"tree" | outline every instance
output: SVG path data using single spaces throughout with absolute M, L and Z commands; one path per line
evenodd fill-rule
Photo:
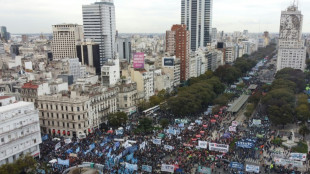
M 169 120 L 165 118 L 160 120 L 160 124 L 162 128 L 166 128 L 169 124 Z
M 225 106 L 229 101 L 228 97 L 224 94 L 220 95 L 215 99 L 213 103 L 217 105 L 224 106 Z
M 243 114 L 247 117 L 250 117 L 253 113 L 255 109 L 255 108 L 254 104 L 251 103 L 247 105 L 246 112 Z
M 138 128 L 140 132 L 149 133 L 153 130 L 152 121 L 153 123 L 152 119 L 145 117 L 141 119 L 140 118 Z
M 298 120 L 303 121 L 301 122 L 306 122 L 310 117 L 309 109 L 308 105 L 303 104 L 299 105 L 296 109 L 296 112 Z
M 310 131 L 307 126 L 308 125 L 305 125 L 301 126 L 299 130 L 299 134 L 300 134 L 303 136 L 303 140 L 305 140 L 305 136 L 309 134 L 310 132 Z
M 33 158 L 33 157 L 29 155 L 24 155 L 26 156 L 22 156 L 14 162 L 9 164 L 5 164 L 0 167 L 0 173 L 3 174 L 18 174 L 23 172 L 28 173 L 35 173 L 36 169 L 36 165 L 37 163 Z
M 126 113 L 122 112 L 115 112 L 117 113 L 110 114 L 108 117 L 109 124 L 113 127 L 119 127 L 125 125 L 128 119 L 128 117 Z

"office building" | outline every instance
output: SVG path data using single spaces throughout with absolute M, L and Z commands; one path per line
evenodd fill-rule
M 5 51 L 3 42 L 0 40 L 0 55 L 5 54 Z
M 115 52 L 116 48 L 115 47 L 116 32 L 115 15 L 115 9 L 113 0 L 101 0 L 100 2 L 96 2 L 92 4 L 88 5 L 82 5 L 83 14 L 83 18 L 84 32 L 85 39 L 90 39 L 99 45 L 100 55 L 100 61 L 101 67 L 104 62 L 115 57 Z
M 76 46 L 79 42 L 83 41 L 83 28 L 81 25 L 73 24 L 61 24 L 57 25 L 52 25 L 53 31 L 52 50 L 53 54 L 53 59 L 73 58 L 77 57 Z
M 189 30 L 191 35 L 191 43 L 190 41 L 191 49 L 192 51 L 196 51 L 199 47 L 206 47 L 211 41 L 212 16 L 212 6 L 213 0 L 181 0 L 181 24 L 185 24 L 187 26 L 187 30 Z
M 87 65 L 91 67 L 94 67 L 96 71 L 96 74 L 99 75 L 101 74 L 100 59 L 99 44 L 97 44 L 93 42 L 81 42 L 83 43 L 79 43 L 76 47 L 77 52 L 77 56 L 79 59 L 79 63 L 80 61 L 82 65 Z
M 125 60 L 129 63 L 130 63 L 132 58 L 131 45 L 131 38 L 124 38 L 118 37 L 117 40 L 116 45 L 116 49 L 119 56 L 120 60 Z
M 0 33 L 1 37 L 0 38 L 5 39 L 3 40 L 8 41 L 10 38 L 10 33 L 7 32 L 7 28 L 5 26 L 1 26 L 1 32 Z
M 0 165 L 11 163 L 18 159 L 21 155 L 25 155 L 29 153 L 32 157 L 38 157 L 40 154 L 39 144 L 42 142 L 41 137 L 38 111 L 34 108 L 34 103 L 30 102 L 21 102 L 16 101 L 15 97 L 7 96 L 0 96 L 0 152 Z
M 288 7 L 286 11 L 282 11 L 281 15 L 280 30 L 278 49 L 277 67 L 277 71 L 281 70 L 281 69 L 289 67 L 295 69 L 299 69 L 304 71 L 306 67 L 305 60 L 306 62 L 306 49 L 305 44 L 303 39 L 302 41 L 302 34 L 303 16 L 299 10 L 297 6 L 293 5 Z
M 212 28 L 212 33 L 211 37 L 212 41 L 216 41 L 217 39 L 217 28 Z
M 166 32 L 166 50 L 170 55 L 171 56 L 176 56 L 176 58 L 180 58 L 181 64 L 181 71 L 180 75 L 181 77 L 181 81 L 185 81 L 189 78 L 190 74 L 189 69 L 190 49 L 190 32 L 186 29 L 186 25 L 181 24 L 183 25 L 173 25 L 171 29 L 171 30 Z

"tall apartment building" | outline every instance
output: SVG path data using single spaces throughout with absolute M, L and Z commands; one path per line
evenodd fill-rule
M 216 41 L 217 39 L 217 35 L 218 31 L 217 33 L 217 28 L 212 28 L 212 32 L 211 37 L 212 41 Z
M 277 63 L 277 71 L 287 67 L 304 71 L 306 67 L 305 63 L 306 57 L 306 49 L 305 44 L 303 39 L 302 41 L 302 34 L 303 16 L 299 10 L 297 6 L 293 5 L 288 7 L 286 11 L 282 11 L 281 16 L 280 28 L 279 45 Z
M 82 65 L 87 65 L 90 67 L 94 67 L 96 72 L 96 75 L 100 75 L 101 74 L 100 59 L 99 44 L 97 44 L 93 42 L 81 42 L 83 43 L 79 43 L 76 47 L 77 52 L 77 56 L 79 59 L 79 63 L 80 61 Z
M 180 72 L 181 77 L 181 81 L 186 81 L 189 77 L 189 69 L 190 49 L 190 32 L 186 29 L 186 25 L 181 24 L 183 25 L 173 25 L 170 31 L 166 31 L 166 50 L 171 56 L 175 56 L 180 59 L 181 63 L 181 74 Z
M 213 0 L 181 0 L 181 24 L 185 24 L 187 26 L 187 30 L 189 30 L 191 34 L 191 43 L 190 43 L 192 51 L 196 51 L 199 47 L 206 47 L 209 42 L 210 44 L 211 40 L 212 16 L 212 8 Z
M 15 97 L 7 96 L 0 96 L 0 159 L 0 166 L 4 164 L 11 163 L 18 159 L 20 155 L 25 155 L 29 153 L 31 156 L 36 157 L 40 155 L 39 144 L 42 142 L 41 137 L 40 129 L 38 112 L 35 108 L 33 103 L 29 102 L 16 101 Z
M 61 24 L 57 25 L 52 25 L 53 31 L 52 50 L 53 54 L 53 59 L 74 58 L 78 57 L 77 56 L 76 47 L 77 43 L 83 41 L 84 38 L 83 33 L 83 28 L 81 25 L 75 24 Z
M 115 10 L 114 4 L 113 0 L 101 0 L 100 2 L 96 2 L 92 4 L 88 5 L 83 5 L 82 8 L 83 12 L 83 16 L 84 34 L 86 39 L 90 39 L 99 45 L 100 55 L 100 61 L 101 67 L 107 59 L 111 59 L 115 57 L 115 53 L 116 49 L 115 47 L 116 33 Z

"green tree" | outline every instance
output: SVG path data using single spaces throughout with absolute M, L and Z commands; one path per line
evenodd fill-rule
M 308 125 L 305 125 L 301 126 L 298 132 L 299 132 L 299 134 L 303 136 L 303 140 L 305 140 L 305 136 L 309 134 L 310 132 L 310 131 L 307 126 Z
M 296 112 L 298 120 L 303 121 L 301 122 L 305 122 L 310 118 L 310 114 L 308 105 L 303 104 L 299 105 L 296 109 Z
M 160 124 L 162 128 L 166 128 L 169 124 L 169 120 L 165 118 L 160 120 Z
M 243 114 L 247 117 L 250 117 L 253 113 L 255 109 L 255 105 L 251 103 L 247 105 L 246 112 Z
M 0 173 L 3 174 L 18 174 L 24 172 L 32 174 L 36 173 L 36 166 L 37 162 L 33 159 L 33 157 L 29 155 L 24 155 L 26 156 L 22 156 L 13 163 L 7 164 L 2 165 L 0 168 Z
M 149 100 L 150 106 L 152 107 L 158 105 L 162 102 L 162 99 L 159 97 L 155 95 L 153 96 L 151 96 Z
M 228 98 L 225 94 L 221 94 L 223 95 L 220 95 L 215 99 L 213 103 L 217 105 L 224 106 L 228 103 L 229 99 Z
M 149 133 L 153 130 L 152 121 L 153 123 L 152 119 L 145 117 L 139 120 L 138 130 L 141 132 L 145 133 Z
M 115 128 L 115 127 L 119 127 L 125 125 L 128 119 L 128 117 L 126 113 L 122 112 L 115 112 L 117 113 L 110 114 L 108 117 L 109 125 L 110 125 Z

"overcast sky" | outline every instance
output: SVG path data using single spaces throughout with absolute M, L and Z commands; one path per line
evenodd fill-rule
M 12 33 L 51 33 L 51 25 L 62 23 L 75 23 L 82 24 L 82 4 L 90 4 L 97 0 L 0 0 L 0 25 L 7 26 L 8 31 Z M 214 0 L 213 9 L 213 26 L 220 30 L 224 30 L 225 32 L 240 31 L 247 29 L 251 32 L 262 32 L 266 30 L 273 32 L 278 32 L 281 11 L 293 2 L 293 0 Z M 116 24 L 117 30 L 121 33 L 163 33 L 170 28 L 174 24 L 180 23 L 181 0 L 114 0 L 116 11 Z M 310 4 L 310 0 L 299 0 L 299 7 L 304 16 L 303 32 L 310 32 Z

